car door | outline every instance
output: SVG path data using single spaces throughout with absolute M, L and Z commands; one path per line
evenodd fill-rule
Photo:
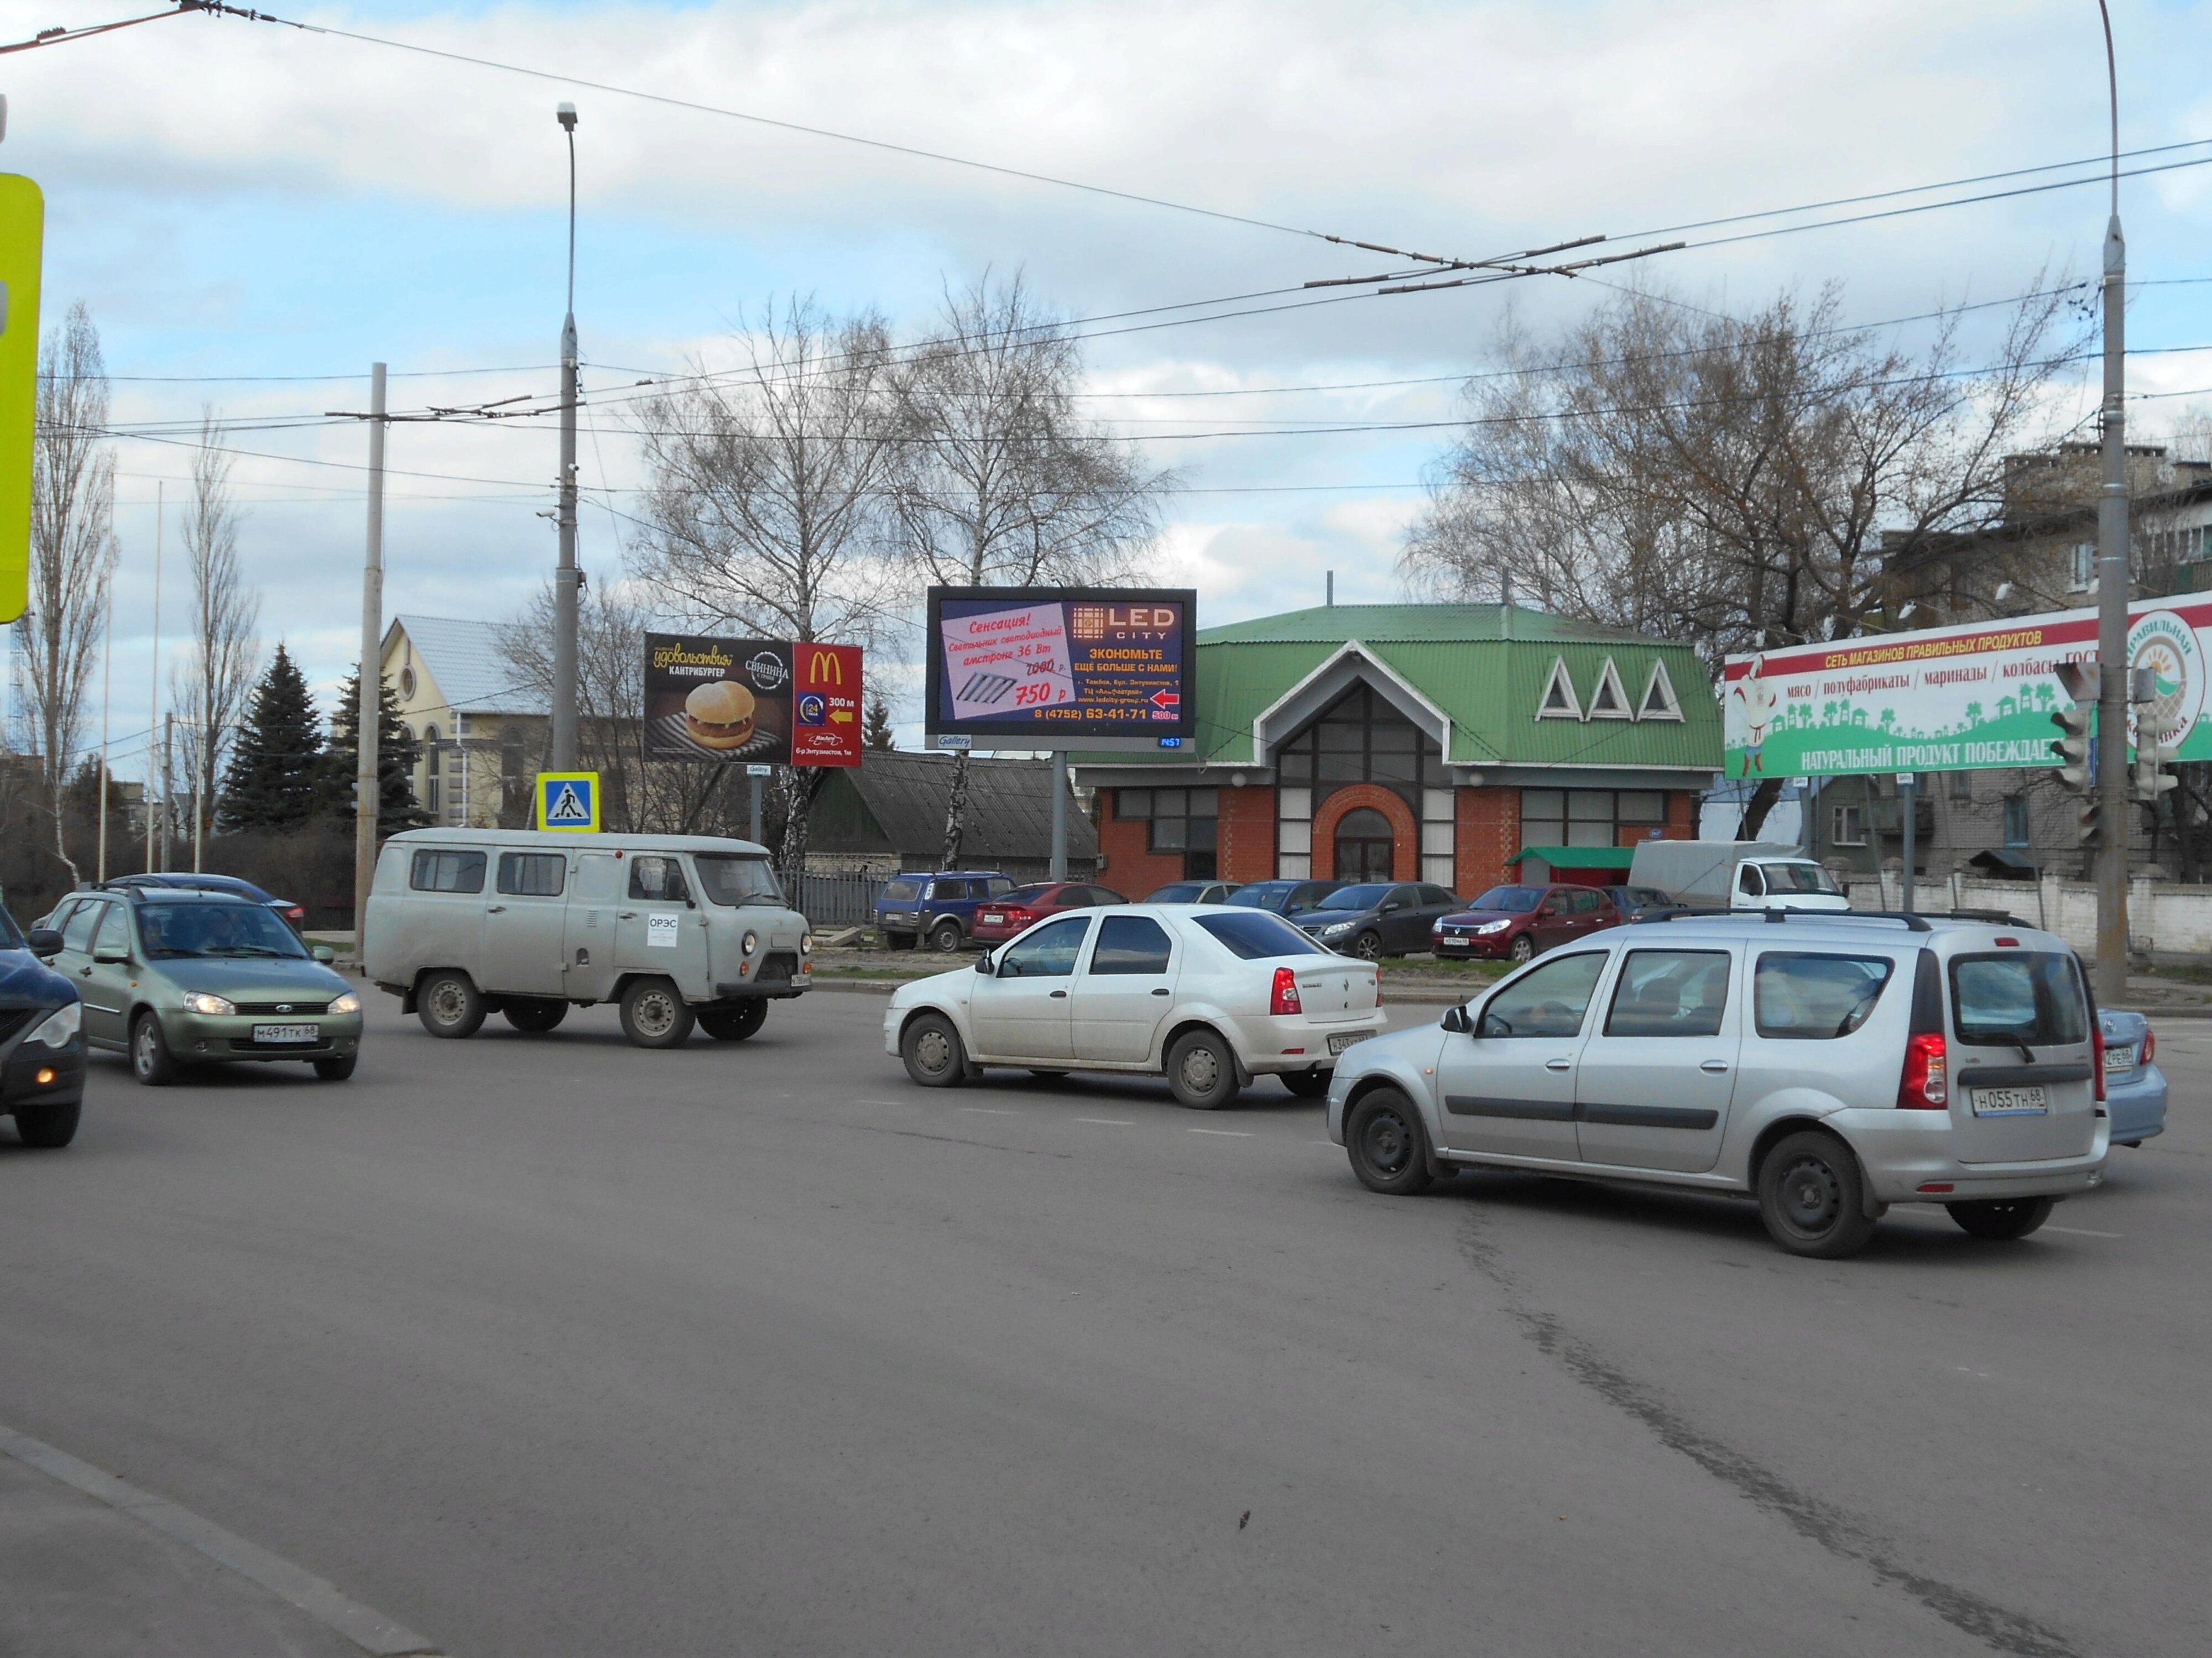
M 70 977 L 82 999 L 89 995 L 94 971 L 92 954 L 94 935 L 109 905 L 101 900 L 81 900 L 64 920 L 61 928 L 62 949 L 49 964 L 54 971 Z M 85 1016 L 89 1022 L 91 1010 L 88 1006 Z
M 1448 1035 L 1437 1064 L 1437 1096 L 1445 1144 L 1455 1150 L 1573 1162 L 1580 1156 L 1575 1123 L 1577 1068 L 1589 1006 L 1610 957 L 1604 950 L 1579 950 L 1548 959 L 1507 982 L 1482 1004 L 1473 1033 Z
M 498 993 L 550 996 L 564 994 L 567 856 L 560 852 L 507 852 L 497 853 L 494 895 L 488 902 L 484 955 L 488 981 L 479 987 Z
M 631 853 L 624 859 L 628 871 L 622 904 L 617 912 L 617 963 L 623 973 L 647 972 L 671 978 L 687 1000 L 710 999 L 707 924 L 690 896 L 680 859 L 672 854 Z
M 78 979 L 87 1041 L 106 1045 L 123 1045 L 133 974 L 131 914 L 126 903 L 111 902 L 86 908 L 98 914 L 86 963 Z
M 1151 1056 L 1154 1035 L 1175 1007 L 1173 993 L 1180 965 L 1176 941 L 1157 919 L 1144 914 L 1108 914 L 1101 917 L 1090 952 L 1073 986 L 1073 1053 L 1078 1060 L 1116 1063 L 1142 1062 Z
M 1428 943 L 1426 926 L 1420 918 L 1419 889 L 1410 884 L 1392 886 L 1379 908 L 1376 926 L 1382 938 L 1385 952 L 1394 954 L 1426 949 Z
M 1531 918 L 1528 929 L 1538 953 L 1544 953 L 1572 938 L 1569 897 L 1563 890 L 1554 889 L 1547 893 L 1540 902 Z
M 1072 987 L 1082 946 L 1093 924 L 1093 916 L 1085 912 L 1046 921 L 995 952 L 992 974 L 977 973 L 970 996 L 970 1022 L 979 1058 L 1063 1062 L 1073 1058 Z
M 610 852 L 578 854 L 567 883 L 563 912 L 564 994 L 575 1000 L 600 1001 L 611 997 L 617 977 L 617 913 L 624 868 Z
M 1742 945 L 1625 950 L 1601 1019 L 1584 1044 L 1577 1070 L 1577 1096 L 1581 1157 L 1585 1162 L 1627 1168 L 1703 1173 L 1716 1165 L 1725 1132 L 1742 1042 L 1740 1011 Z
M 1456 896 L 1440 887 L 1424 883 L 1418 890 L 1421 899 L 1418 938 L 1412 948 L 1425 951 L 1431 948 L 1435 925 L 1443 915 L 1458 913 L 1464 907 Z

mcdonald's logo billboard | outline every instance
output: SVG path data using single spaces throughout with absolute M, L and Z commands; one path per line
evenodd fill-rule
M 653 634 L 647 636 L 643 677 L 645 743 L 647 755 L 660 759 L 852 768 L 860 763 L 863 697 L 862 650 L 857 646 Z
M 862 650 L 860 647 L 799 642 L 792 647 L 794 672 L 791 764 L 830 767 L 856 767 L 860 764 L 863 697 Z

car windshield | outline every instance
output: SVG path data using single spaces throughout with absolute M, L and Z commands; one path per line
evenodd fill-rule
M 1520 914 L 1533 911 L 1543 896 L 1543 889 L 1519 886 L 1499 886 L 1485 892 L 1468 907 L 1472 909 Z
M 752 902 L 781 905 L 784 897 L 772 865 L 765 857 L 705 853 L 694 858 L 702 889 L 712 902 L 723 907 L 738 907 Z
M 887 883 L 882 896 L 887 901 L 896 902 L 912 902 L 920 896 L 921 883 L 915 879 L 896 879 Z
M 1230 896 L 1226 902 L 1231 905 L 1256 908 L 1272 908 L 1293 889 L 1296 884 L 1289 882 L 1262 882 L 1245 885 Z
M 1821 865 L 1808 862 L 1765 864 L 1760 866 L 1765 874 L 1770 892 L 1787 893 L 1795 892 L 1841 896 L 1833 880 Z
M 1363 884 L 1342 888 L 1323 899 L 1318 908 L 1324 909 L 1357 912 L 1375 908 L 1380 905 L 1394 888 L 1389 884 Z
M 27 942 L 10 914 L 3 908 L 0 908 L 0 950 L 27 950 Z
M 264 957 L 303 958 L 307 953 L 284 922 L 264 907 L 239 902 L 151 902 L 137 908 L 140 938 L 149 956 L 156 958 Z
M 1663 906 L 1670 905 L 1673 902 L 1664 891 L 1648 887 L 1632 887 L 1624 890 L 1627 901 L 1632 904 Z
M 1196 925 L 1240 958 L 1250 960 L 1283 957 L 1331 954 L 1305 933 L 1272 913 L 1261 912 L 1249 915 L 1223 912 L 1198 917 Z

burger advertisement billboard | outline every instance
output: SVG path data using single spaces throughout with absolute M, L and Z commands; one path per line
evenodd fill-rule
M 1195 650 L 1195 593 L 1191 590 L 932 587 L 927 596 L 925 732 L 929 736 L 1000 737 L 1015 739 L 1006 746 L 1079 747 L 1087 739 L 1180 739 L 1192 733 Z
M 654 634 L 647 635 L 643 683 L 645 750 L 651 758 L 848 767 L 860 763 L 862 661 L 860 647 Z

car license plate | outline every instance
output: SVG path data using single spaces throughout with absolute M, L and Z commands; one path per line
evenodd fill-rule
M 1328 1051 L 1332 1055 L 1342 1054 L 1352 1046 L 1368 1038 L 1375 1033 L 1364 1031 L 1334 1034 L 1328 1037 Z
M 2108 1076 L 2131 1071 L 2135 1068 L 2136 1050 L 2132 1043 L 2108 1047 L 2106 1051 L 2106 1069 Z
M 2045 1114 L 2048 1108 L 2046 1088 L 2037 1085 L 2022 1087 L 1975 1087 L 1969 1090 L 1973 1114 L 1979 1117 Z
M 258 1023 L 252 1027 L 252 1040 L 258 1043 L 315 1043 L 319 1038 L 319 1027 L 311 1023 Z
M 1004 914 L 997 912 L 982 912 L 978 918 L 980 922 L 991 925 L 1003 924 L 1005 920 Z

